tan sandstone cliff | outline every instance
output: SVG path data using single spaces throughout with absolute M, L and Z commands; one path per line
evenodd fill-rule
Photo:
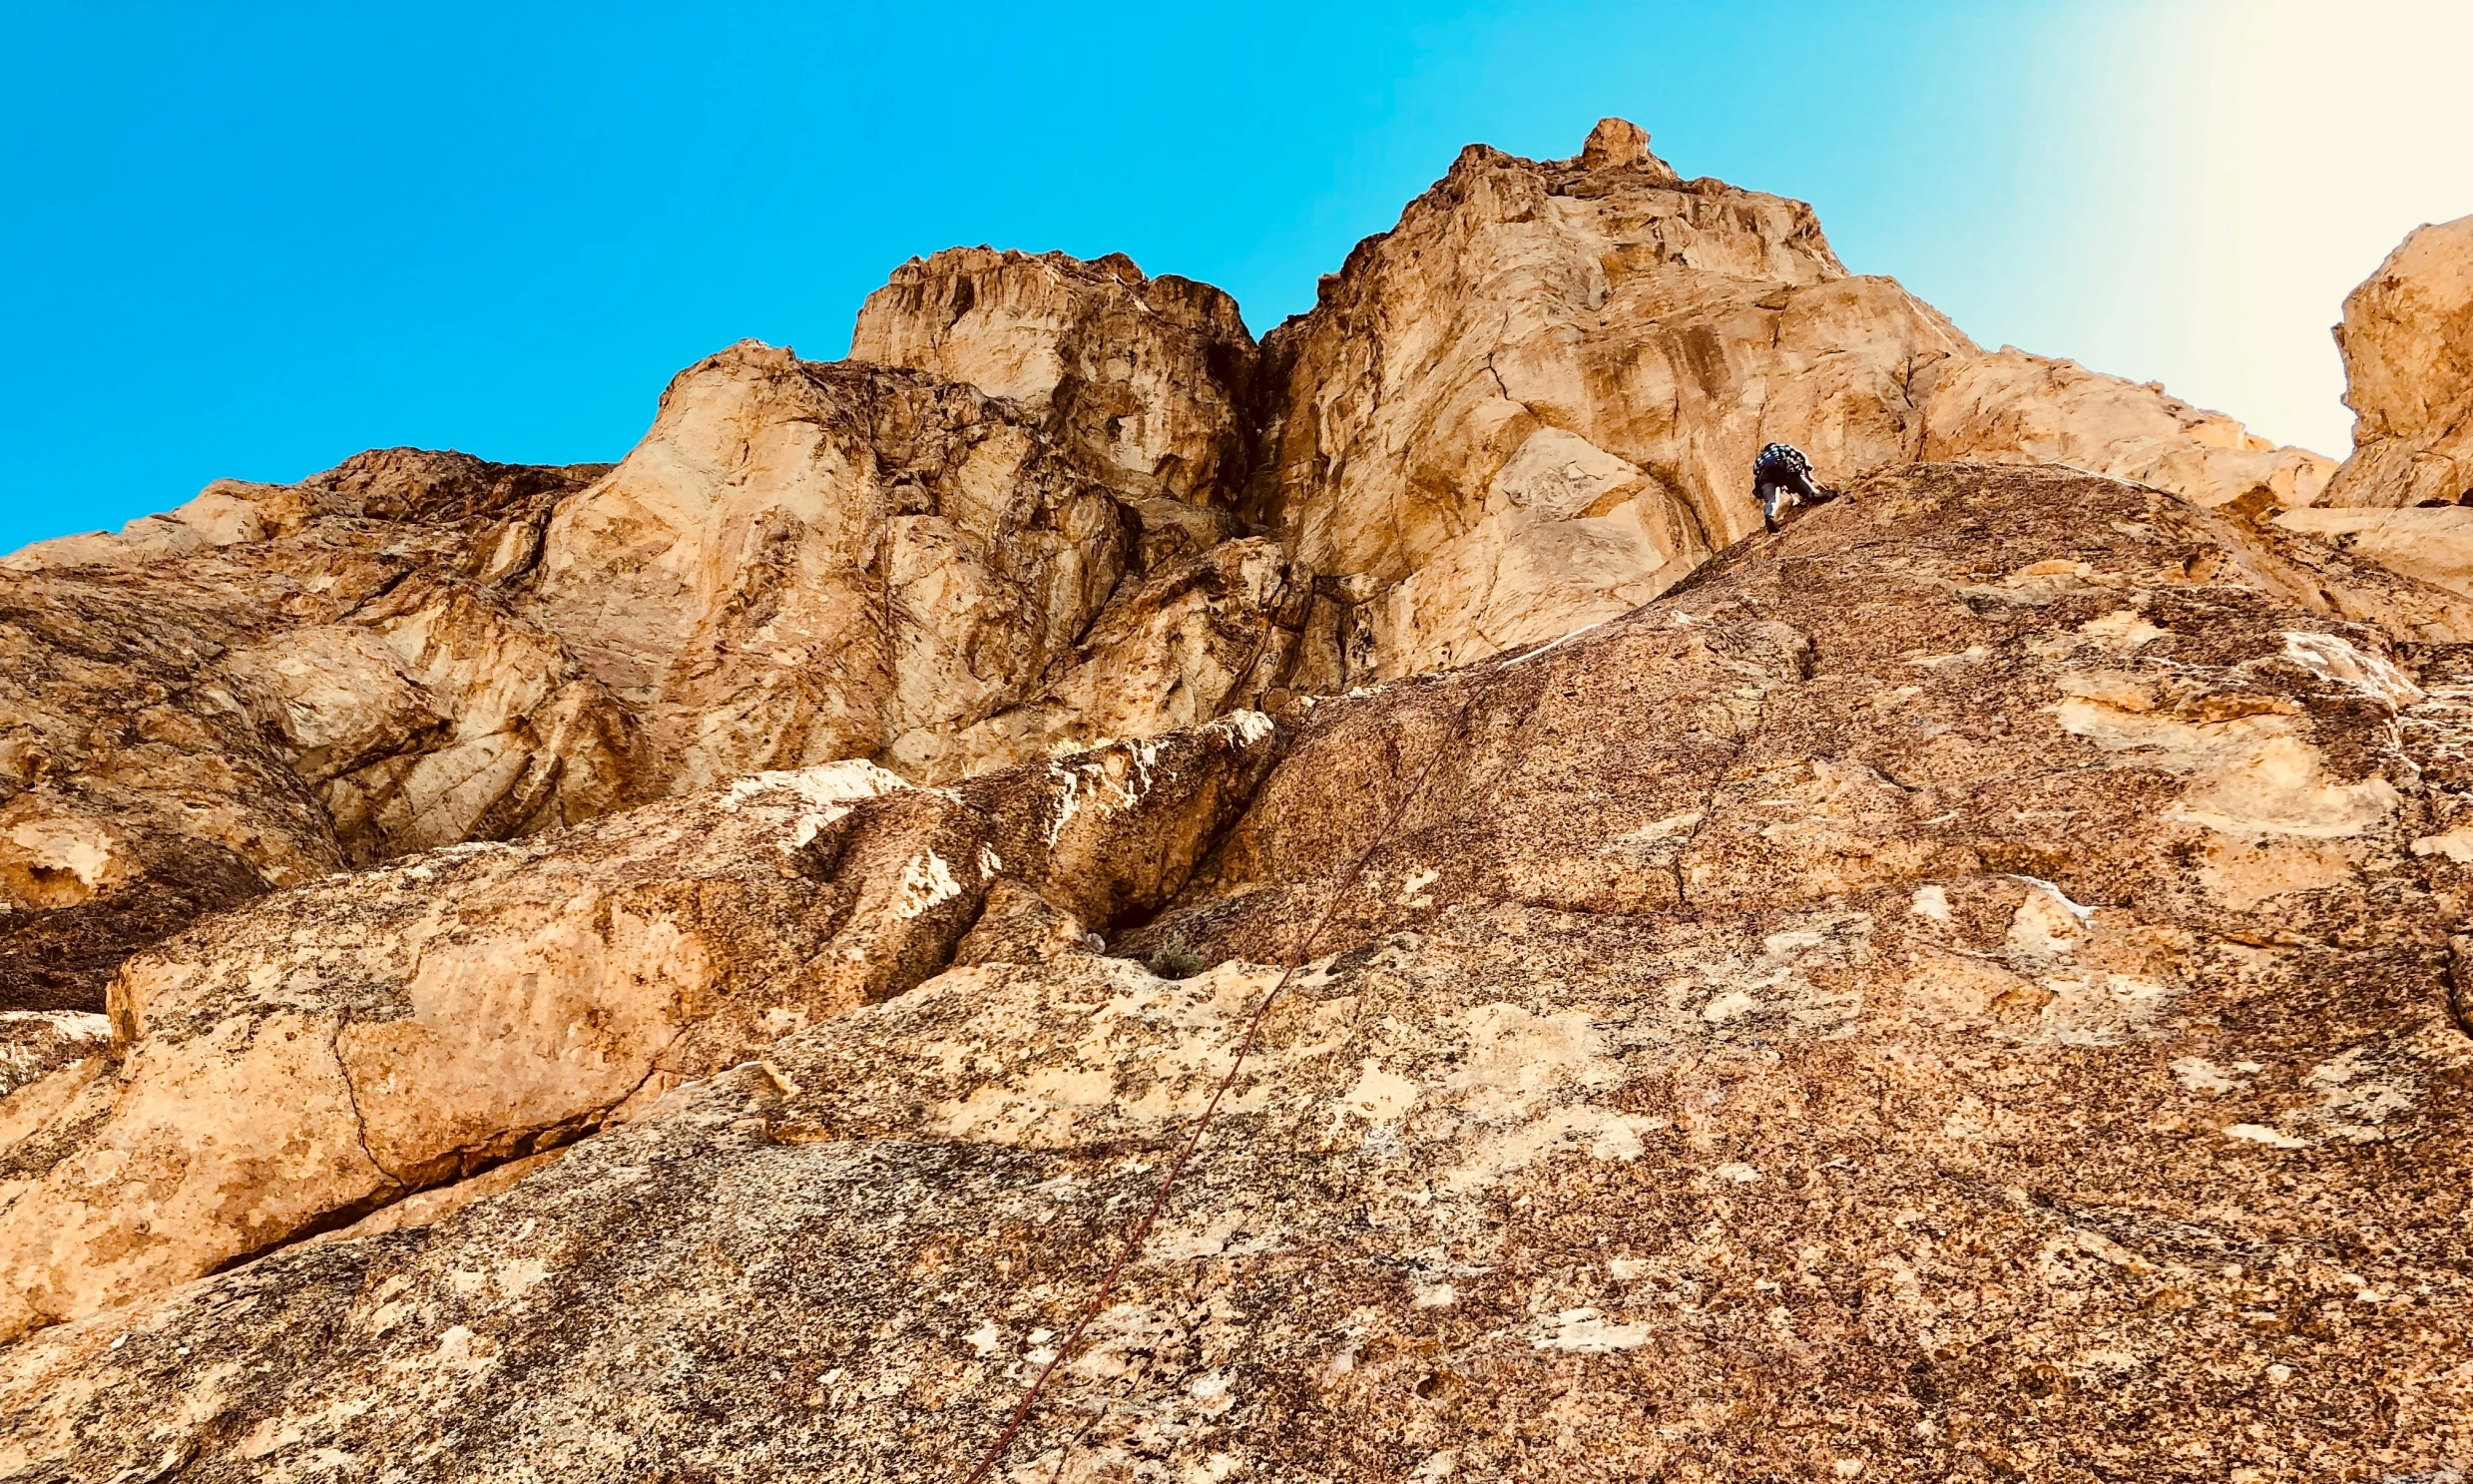
M 1987 354 L 1889 279 L 1848 276 L 1806 206 L 1673 173 L 1634 126 L 1607 120 L 1572 161 L 1528 162 L 1477 147 L 1324 285 L 1320 304 L 1255 345 L 1225 292 L 1130 263 L 959 247 L 903 266 L 860 310 L 850 361 L 824 365 L 746 341 L 680 373 L 643 442 L 616 466 L 540 471 L 404 450 L 367 454 L 295 488 L 220 482 L 188 506 L 115 535 L 62 538 L 0 561 L 0 999 L 17 1008 L 99 1009 L 104 982 L 127 952 L 259 891 L 457 841 L 513 838 L 759 771 L 858 757 L 930 783 L 1210 719 L 1232 708 L 1462 662 L 1608 618 L 1662 591 L 1750 527 L 1741 471 L 1761 441 L 1796 441 L 1835 479 L 1926 457 L 2070 462 L 2265 516 L 2311 503 L 2327 465 L 2146 388 L 2011 350 Z
M 1247 507 L 1346 605 L 1336 619 L 1352 637 L 1316 681 L 1404 674 L 1557 635 L 1643 602 L 1757 525 L 1744 471 L 1763 442 L 1795 442 L 1832 478 L 1930 457 L 2065 462 L 2158 484 L 2211 506 L 2248 497 L 2280 507 L 2308 504 L 2328 479 L 2330 460 L 2248 439 L 2236 424 L 2146 388 L 2011 349 L 1989 355 L 1890 278 L 1848 275 L 1806 205 L 1706 180 L 1682 181 L 1632 125 L 1607 120 L 1575 160 L 1533 163 L 1474 145 L 1389 233 L 1360 244 L 1310 311 L 1264 340 L 1267 455 Z
M 445 853 L 245 911 L 147 955 L 130 984 L 123 1063 L 15 1093 L 14 1280 L 72 1318 L 0 1350 L 0 1469 L 98 1478 L 175 1459 L 189 1477 L 959 1479 L 1076 1314 L 1307 918 L 1333 905 L 1336 927 L 1283 1003 L 1160 1232 L 1019 1441 L 1007 1477 L 1476 1478 L 2010 1477 L 2429 1476 L 2473 1448 L 2461 1118 L 2473 1048 L 2448 1009 L 2464 950 L 2468 659 L 2318 615 L 2235 526 L 2168 495 L 2067 470 L 1939 463 L 1868 479 L 1776 540 L 1745 543 L 1687 587 L 1570 642 L 1291 711 L 1280 726 L 1170 742 L 1198 782 L 1249 798 L 1189 883 L 1110 946 L 1035 928 L 886 1000 L 800 1025 L 801 929 L 734 930 L 839 888 L 941 896 L 930 853 L 972 885 L 971 841 L 900 785 L 843 803 L 879 837 L 810 882 L 770 865 L 847 773 L 779 774 L 738 788 L 744 825 L 663 803 L 528 846 Z M 185 1285 L 256 1224 L 336 1225 L 452 1144 L 515 1163 Z M 470 946 L 405 982 L 338 956 L 324 934 L 358 919 L 387 953 L 420 940 L 407 869 L 482 918 Z M 576 1112 L 622 1097 L 694 999 L 685 1073 L 756 1053 L 554 1155 Z M 1202 842 L 1190 807 L 1146 805 L 1136 746 L 1120 745 L 1112 844 L 1074 870 Z M 1041 839 L 1068 789 L 1040 768 L 974 781 L 976 809 Z M 263 1155 L 200 1115 L 280 1098 L 279 1148 L 332 1174 L 269 1180 Z M 647 966 L 575 1022 L 571 940 Z M 638 1050 L 574 1057 L 508 1032 L 528 1010 Z M 626 863 L 704 858 L 735 894 Z M 1357 877 L 1344 870 L 1410 786 L 1406 816 Z M 574 891 L 630 894 L 594 940 Z M 543 927 L 491 952 L 528 900 Z
M 2444 551 L 2369 523 L 2455 514 L 2371 496 L 2450 437 L 2448 367 L 2473 363 L 2444 228 L 2417 235 L 2346 307 L 2364 438 L 2344 472 L 2147 387 L 1967 338 L 1889 279 L 1848 275 L 1805 206 L 1678 175 L 1612 119 L 1566 162 L 1471 150 L 1257 347 L 1218 289 L 1104 260 L 959 248 L 906 264 L 865 304 L 845 363 L 742 342 L 676 377 L 645 440 L 618 465 L 543 470 L 390 449 L 291 487 L 220 483 L 183 510 L 0 560 L 0 1479 L 960 1479 L 1079 1313 L 1282 965 L 1307 957 L 1146 1248 L 1011 1450 L 1003 1479 L 2417 1478 L 2473 1464 L 2464 1113 L 2473 1078 L 2473 592 Z M 1846 497 L 1761 535 L 1742 471 L 1767 439 L 1802 443 Z

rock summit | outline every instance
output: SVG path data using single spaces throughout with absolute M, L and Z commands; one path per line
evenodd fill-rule
M 2473 1464 L 2473 219 L 2417 232 L 2342 306 L 2356 444 L 2340 465 L 2140 384 L 1968 336 L 1892 279 L 1849 272 L 1807 205 L 1678 173 L 1614 118 L 1563 161 L 1475 147 L 1258 341 L 1222 290 L 1109 258 L 957 247 L 897 267 L 835 363 L 744 340 L 679 373 L 643 441 L 615 464 L 542 468 L 378 449 L 293 486 L 219 481 L 180 509 L 0 561 L 0 1480 L 962 1480 L 1053 1362 L 993 1478 L 1029 1480 L 2449 1479 Z M 1747 470 L 1764 442 L 1800 446 L 1844 496 L 1763 533 Z M 1224 1083 L 1212 1127 L 1113 1287 L 1104 1274 Z

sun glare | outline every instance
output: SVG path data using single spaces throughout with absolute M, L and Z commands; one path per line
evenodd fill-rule
M 2298 0 L 2223 0 L 2193 14 L 2187 77 L 2194 149 L 2189 155 L 2149 153 L 2142 166 L 2168 175 L 2154 199 L 2181 201 L 2178 234 L 2190 267 L 2188 394 L 2218 401 L 2264 435 L 2341 456 L 2349 447 L 2350 414 L 2339 404 L 2344 378 L 2327 328 L 2339 317 L 2341 299 L 2417 225 L 2473 214 L 2473 133 L 2457 78 L 2473 49 L 2473 7 L 2452 0 L 2372 0 L 2339 6 Z

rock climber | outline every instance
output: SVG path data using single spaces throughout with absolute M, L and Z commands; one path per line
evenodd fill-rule
M 1773 533 L 1779 529 L 1778 517 L 1789 504 L 1820 504 L 1836 498 L 1837 492 L 1818 485 L 1812 478 L 1810 462 L 1797 448 L 1783 442 L 1771 442 L 1760 449 L 1753 464 L 1754 496 L 1761 506 L 1765 528 Z

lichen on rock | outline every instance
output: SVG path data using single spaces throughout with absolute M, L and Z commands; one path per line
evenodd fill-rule
M 1618 119 L 1563 162 L 1474 148 L 1258 347 L 1219 290 L 1108 259 L 956 248 L 897 268 L 837 364 L 746 341 L 685 370 L 621 464 L 542 470 L 386 449 L 291 487 L 220 483 L 183 510 L 0 562 L 0 1476 L 69 1479 L 962 1479 L 1052 1361 L 998 1477 L 1015 1480 L 2452 1477 L 2473 1455 L 2464 1115 L 2473 1053 L 2473 593 L 2443 510 L 2388 497 L 2445 455 L 2451 229 L 2425 229 L 2346 307 L 2363 436 L 2342 473 L 2164 394 L 2059 360 L 1979 347 L 1889 279 L 1848 275 L 1804 205 L 1679 174 Z M 1801 442 L 1843 495 L 1761 533 L 1742 474 L 1766 439 Z M 1221 1088 L 1227 1092 L 1146 1241 L 1113 1264 Z

